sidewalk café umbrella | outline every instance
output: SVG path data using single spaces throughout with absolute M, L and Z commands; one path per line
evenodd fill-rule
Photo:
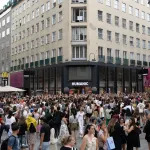
M 9 86 L 4 86 L 6 87 L 0 87 L 0 92 L 24 92 L 25 90 L 13 87 Z

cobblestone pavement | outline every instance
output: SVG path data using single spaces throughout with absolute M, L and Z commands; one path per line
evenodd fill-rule
M 148 150 L 148 146 L 146 140 L 145 141 L 145 136 L 146 135 L 142 134 L 140 136 L 141 148 L 140 146 L 139 150 Z M 60 145 L 59 144 L 55 144 L 50 146 L 50 150 L 60 150 Z M 80 146 L 82 141 L 82 138 L 78 137 L 77 139 L 77 143 L 76 148 L 78 148 L 78 150 Z M 35 150 L 38 150 L 38 147 L 40 143 L 39 144 L 40 140 L 39 142 L 39 137 L 37 137 L 36 146 L 35 145 Z M 3 134 L 2 141 L 7 137 L 6 133 L 4 132 Z M 28 150 L 27 148 L 26 150 Z

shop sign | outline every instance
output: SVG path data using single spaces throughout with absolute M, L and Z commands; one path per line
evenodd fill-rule
M 72 82 L 72 86 L 88 86 L 90 84 L 87 82 Z

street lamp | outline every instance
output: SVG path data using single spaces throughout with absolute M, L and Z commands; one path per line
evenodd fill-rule
M 94 55 L 94 59 L 92 59 L 92 61 L 96 61 L 95 56 L 95 54 L 94 53 L 90 53 L 89 56 L 89 62 L 90 60 L 90 56 L 93 55 Z

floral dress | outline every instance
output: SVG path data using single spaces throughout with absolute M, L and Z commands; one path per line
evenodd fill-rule
M 87 139 L 86 149 L 84 150 L 96 150 L 96 144 L 97 146 L 96 142 L 97 138 L 93 137 L 91 141 L 90 141 Z

